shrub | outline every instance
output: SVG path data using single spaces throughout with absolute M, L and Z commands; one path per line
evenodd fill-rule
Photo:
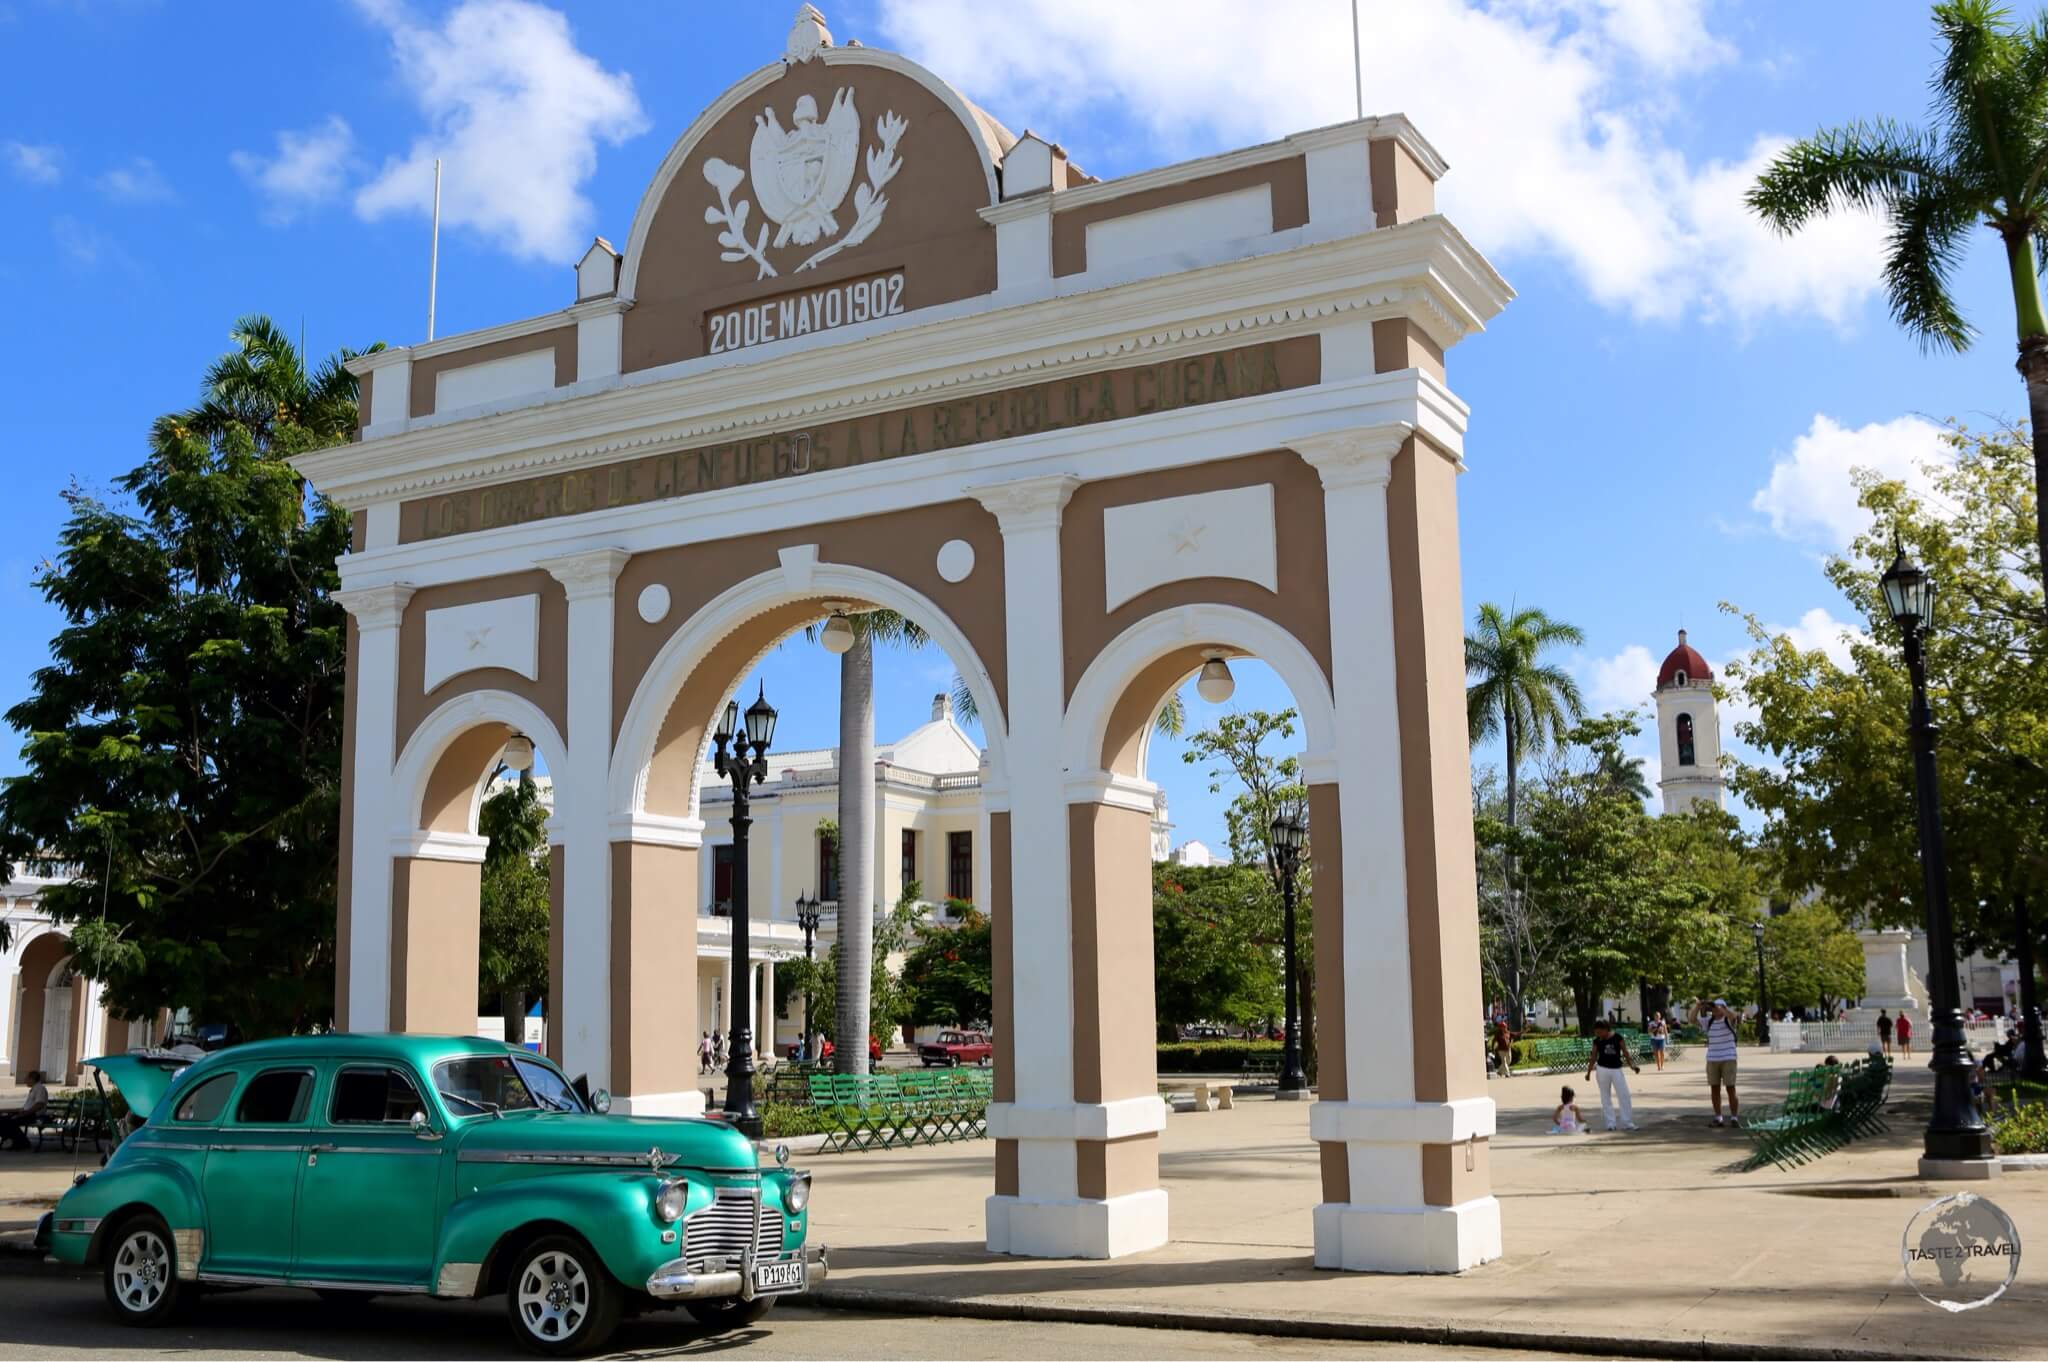
M 1283 1042 L 1263 1040 L 1218 1040 L 1162 1043 L 1157 1046 L 1157 1071 L 1163 1073 L 1236 1073 L 1242 1069 L 1249 1056 L 1278 1056 L 1283 1048 Z
M 2031 1093 L 2032 1100 L 2022 1100 L 2018 1084 L 2004 1090 L 2005 1104 L 2000 1106 L 1998 1090 L 1993 1090 L 1989 1122 L 1996 1150 L 2001 1154 L 2029 1154 L 2048 1153 L 2048 1104 L 2037 1089 Z

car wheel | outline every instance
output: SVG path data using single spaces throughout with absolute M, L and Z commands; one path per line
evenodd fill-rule
M 116 1317 L 124 1324 L 143 1327 L 159 1326 L 170 1321 L 180 1309 L 187 1292 L 176 1274 L 175 1241 L 161 1217 L 147 1211 L 130 1218 L 117 1227 L 104 1252 L 103 1277 L 106 1298 Z
M 776 1297 L 757 1297 L 750 1301 L 735 1297 L 684 1302 L 685 1307 L 699 1322 L 717 1329 L 733 1329 L 747 1326 L 760 1320 L 776 1305 Z
M 513 1332 L 523 1346 L 544 1356 L 565 1356 L 591 1352 L 602 1346 L 616 1328 L 622 1309 L 622 1293 L 596 1255 L 581 1240 L 557 1234 L 534 1241 L 515 1256 L 507 1284 L 507 1307 Z

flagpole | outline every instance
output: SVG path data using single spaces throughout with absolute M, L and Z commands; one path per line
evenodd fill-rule
M 1352 0 L 1351 9 L 1353 36 L 1355 101 L 1355 116 L 1359 119 L 1363 119 L 1362 68 L 1358 5 L 1358 0 Z
M 442 161 L 437 157 L 434 163 L 434 181 L 432 227 L 432 239 L 430 251 L 430 279 L 426 339 L 432 341 L 435 335 L 435 316 L 438 272 L 438 240 L 441 210 Z

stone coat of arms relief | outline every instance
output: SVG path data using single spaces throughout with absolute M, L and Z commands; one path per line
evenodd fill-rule
M 809 93 L 797 98 L 786 129 L 772 105 L 757 115 L 746 170 L 715 156 L 706 160 L 702 172 L 720 200 L 704 209 L 706 223 L 716 227 L 722 262 L 753 261 L 759 280 L 779 276 L 768 251 L 827 243 L 803 258 L 791 272 L 801 272 L 870 237 L 880 226 L 889 203 L 882 191 L 902 168 L 895 151 L 908 122 L 891 110 L 874 123 L 875 144 L 865 152 L 866 181 L 853 191 L 853 217 L 841 235 L 839 217 L 861 155 L 861 126 L 852 89 L 841 86 L 821 120 L 816 101 Z M 814 59 L 832 40 L 816 10 L 806 4 L 799 9 L 785 61 L 791 65 Z M 754 205 L 744 196 L 735 199 L 750 174 L 764 222 L 750 225 Z

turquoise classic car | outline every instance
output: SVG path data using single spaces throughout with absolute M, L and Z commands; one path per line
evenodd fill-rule
M 513 1333 L 534 1351 L 557 1355 L 601 1346 L 625 1310 L 677 1303 L 710 1325 L 733 1326 L 759 1319 L 781 1295 L 803 1291 L 826 1275 L 825 1250 L 806 1244 L 810 1174 L 760 1165 L 752 1142 L 721 1121 L 613 1116 L 541 1056 L 476 1038 L 334 1034 L 240 1044 L 187 1065 L 129 1055 L 91 1061 L 119 1086 L 137 1125 L 102 1169 L 75 1184 L 49 1216 L 48 1251 L 61 1263 L 100 1267 L 112 1312 L 134 1325 L 160 1324 L 207 1286 L 285 1285 L 332 1293 L 414 1293 L 461 1299 L 503 1293 Z

